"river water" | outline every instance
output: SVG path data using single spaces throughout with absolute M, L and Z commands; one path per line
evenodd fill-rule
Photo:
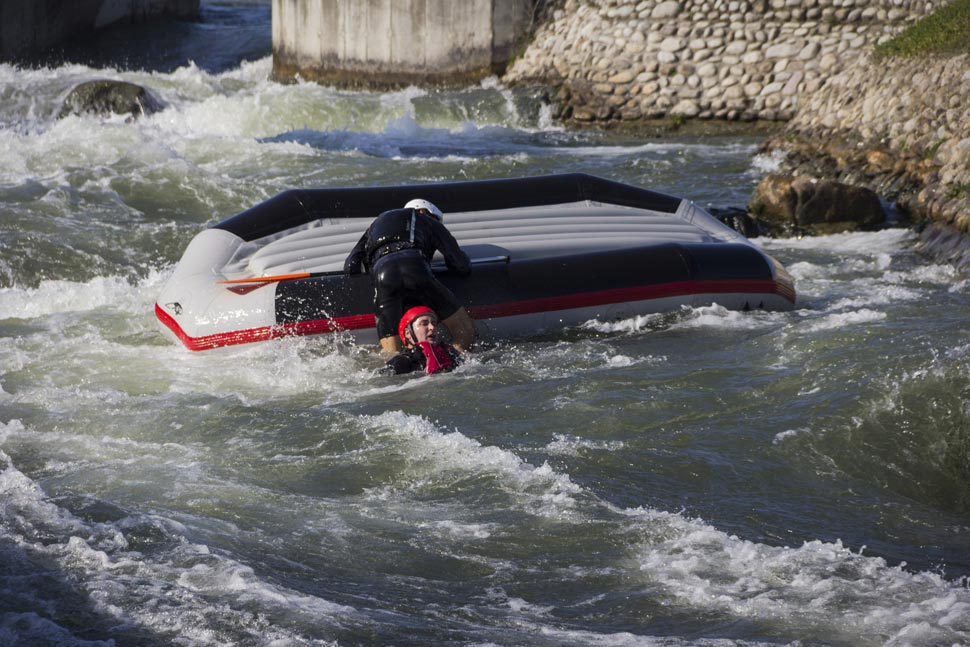
M 704 206 L 741 206 L 775 161 L 756 156 L 756 137 L 651 139 L 563 130 L 535 104 L 492 81 L 459 91 L 344 92 L 309 84 L 271 83 L 267 2 L 206 3 L 203 22 L 178 26 L 184 39 L 156 68 L 105 60 L 93 45 L 87 62 L 65 61 L 28 69 L 0 67 L 0 645 L 395 645 L 399 646 L 970 645 L 970 283 L 951 267 L 920 255 L 909 230 L 756 241 L 790 268 L 800 295 L 795 311 L 738 314 L 714 306 L 609 324 L 593 321 L 566 334 L 489 346 L 453 374 L 428 378 L 377 376 L 378 354 L 343 337 L 290 339 L 194 355 L 163 338 L 152 311 L 155 296 L 194 233 L 285 189 L 413 183 L 582 171 L 690 198 Z M 54 117 L 67 90 L 84 79 L 122 78 L 151 87 L 169 106 L 149 119 Z

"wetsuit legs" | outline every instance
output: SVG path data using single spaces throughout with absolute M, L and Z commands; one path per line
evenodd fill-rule
M 403 346 L 399 337 L 395 336 L 389 336 L 380 338 L 380 344 L 383 351 L 385 351 L 396 354 L 402 350 Z
M 452 338 L 452 344 L 458 349 L 463 352 L 468 351 L 475 341 L 475 331 L 473 321 L 462 306 L 453 314 L 442 322 L 448 329 Z

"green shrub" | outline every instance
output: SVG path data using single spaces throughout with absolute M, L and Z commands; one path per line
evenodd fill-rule
M 954 1 L 917 22 L 892 39 L 875 47 L 876 58 L 893 57 L 914 57 L 924 55 L 934 55 L 951 56 L 970 53 L 970 0 L 952 0 Z

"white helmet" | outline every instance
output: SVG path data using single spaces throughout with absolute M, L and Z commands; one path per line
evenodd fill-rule
M 426 210 L 428 214 L 434 217 L 438 220 L 443 222 L 443 215 L 440 209 L 435 205 L 429 201 L 422 199 L 413 199 L 406 203 L 404 207 L 405 209 Z

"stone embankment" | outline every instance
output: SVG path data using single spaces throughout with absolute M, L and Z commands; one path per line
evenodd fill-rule
M 767 193 L 782 191 L 780 203 L 801 225 L 808 216 L 806 209 L 817 197 L 840 192 L 832 180 L 875 192 L 921 226 L 927 247 L 944 254 L 963 268 L 970 264 L 970 57 L 873 60 L 873 47 L 947 3 L 940 0 L 564 0 L 539 25 L 533 41 L 504 77 L 508 84 L 538 82 L 554 88 L 556 116 L 579 124 L 643 123 L 651 119 L 775 121 L 788 123 L 762 149 L 781 156 L 781 178 L 766 178 L 751 206 Z M 838 227 L 840 214 L 822 214 L 828 227 Z
M 666 117 L 708 119 L 786 121 L 797 113 L 804 99 L 818 91 L 829 77 L 840 72 L 876 45 L 941 5 L 945 0 L 565 0 L 539 27 L 532 42 L 503 78 L 509 85 L 537 81 L 555 88 L 557 116 L 580 122 L 636 121 Z
M 765 144 L 764 150 L 784 152 L 783 172 L 836 179 L 854 185 L 868 187 L 885 197 L 896 201 L 901 210 L 918 223 L 930 225 L 922 233 L 928 245 L 948 254 L 961 266 L 970 265 L 970 254 L 966 250 L 966 235 L 970 233 L 970 57 L 872 60 L 867 54 L 829 79 L 819 91 L 805 98 L 797 113 L 780 134 Z

